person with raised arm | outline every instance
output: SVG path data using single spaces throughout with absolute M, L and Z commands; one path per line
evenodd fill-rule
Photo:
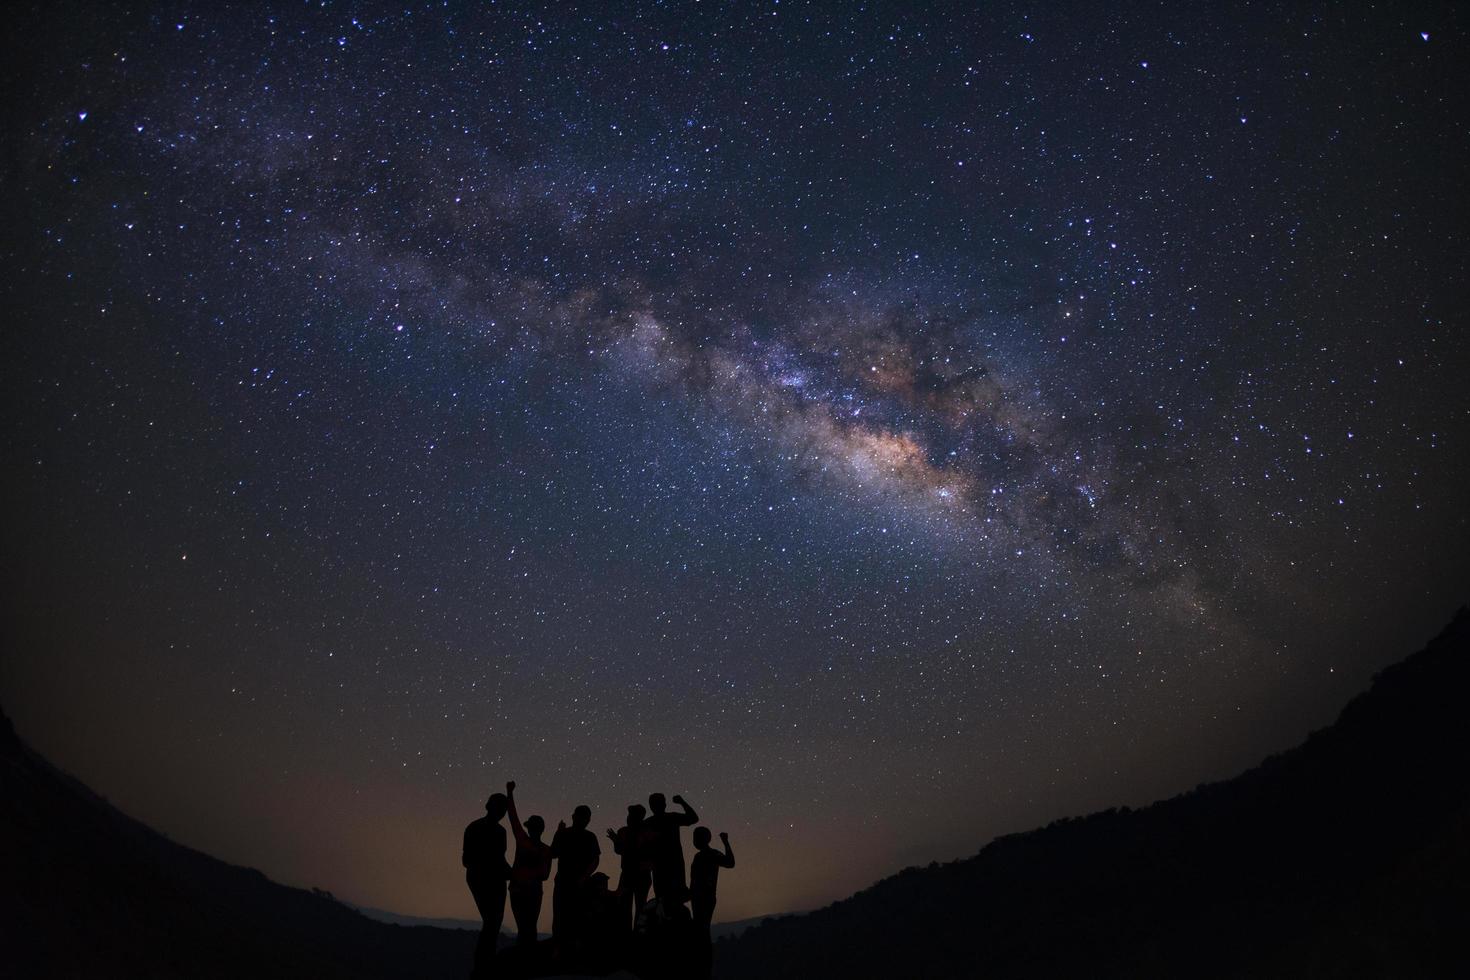
M 694 923 L 703 938 L 708 939 L 716 898 L 717 884 L 720 868 L 734 868 L 735 862 L 727 833 L 722 832 L 719 836 L 723 846 L 723 853 L 710 846 L 711 832 L 707 827 L 699 826 L 693 832 L 692 839 L 697 851 L 691 863 L 690 876 L 691 902 Z
M 649 834 L 652 865 L 652 883 L 655 894 L 664 902 L 683 903 L 688 898 L 685 880 L 685 869 L 680 832 L 682 827 L 695 825 L 698 821 L 698 816 L 690 805 L 679 795 L 674 795 L 672 801 L 684 810 L 681 814 L 668 812 L 666 799 L 662 793 L 654 793 L 649 798 L 650 815 L 646 821 Z
M 519 818 L 514 795 L 516 784 L 513 780 L 506 785 L 507 806 L 511 829 L 517 846 L 514 861 L 511 867 L 508 891 L 511 910 L 517 926 L 517 945 L 531 945 L 536 942 L 539 916 L 543 901 L 543 883 L 550 875 L 552 857 L 551 846 L 541 840 L 545 825 L 543 818 L 538 815 L 529 816 L 523 825 Z

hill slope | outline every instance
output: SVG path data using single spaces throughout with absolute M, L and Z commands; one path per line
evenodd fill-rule
M 1378 675 L 1370 691 L 1351 702 L 1334 725 L 1239 777 L 1136 811 L 1109 811 L 997 840 L 970 859 L 901 873 L 825 910 L 768 921 L 716 947 L 719 977 L 1234 977 L 1424 977 L 1470 974 L 1470 728 L 1470 614 L 1462 613 L 1428 648 Z M 25 747 L 0 715 L 0 967 L 7 976 L 407 978 L 466 976 L 475 932 L 376 923 L 326 895 L 287 887 L 177 844 L 116 810 Z
M 399 926 L 372 921 L 326 895 L 276 884 L 257 871 L 231 865 L 175 843 L 125 815 L 40 758 L 16 738 L 9 720 L 0 715 L 0 935 L 0 974 L 16 977 L 76 977 L 363 978 L 460 977 L 468 975 L 476 932 Z
M 971 859 L 902 872 L 826 909 L 761 925 L 717 947 L 717 977 L 928 977 L 1470 977 L 1470 624 L 1465 611 L 1425 649 L 1379 674 L 1370 690 L 1352 701 L 1333 725 L 1242 775 L 1136 811 L 1113 810 L 996 840 Z

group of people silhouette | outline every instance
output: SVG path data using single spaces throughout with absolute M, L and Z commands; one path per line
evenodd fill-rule
M 712 846 L 712 834 L 681 795 L 671 797 L 679 811 L 671 811 L 664 793 L 651 794 L 647 806 L 630 804 L 625 826 L 605 832 L 621 865 L 616 888 L 599 868 L 601 849 L 597 835 L 589 829 L 592 813 L 585 804 L 574 809 L 570 826 L 561 820 L 549 844 L 543 840 L 545 821 L 536 814 L 520 819 L 513 780 L 486 801 L 486 815 L 465 827 L 462 861 L 483 925 L 475 953 L 474 977 L 533 976 L 576 970 L 600 974 L 627 967 L 647 977 L 688 977 L 708 974 L 710 934 L 720 869 L 735 867 L 727 833 L 719 834 L 722 850 Z M 537 930 L 546 882 L 556 861 L 552 895 L 552 934 L 549 942 L 539 942 Z M 497 954 L 497 941 L 503 923 L 507 898 L 518 931 L 514 946 Z M 695 851 L 687 879 L 681 830 L 692 825 Z M 515 849 L 512 861 L 507 861 L 507 836 L 502 821 L 508 814 Z

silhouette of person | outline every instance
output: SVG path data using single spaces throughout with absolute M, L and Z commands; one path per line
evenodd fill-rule
M 620 874 L 617 890 L 631 906 L 627 911 L 630 925 L 633 916 L 647 901 L 652 879 L 652 868 L 650 838 L 645 822 L 646 811 L 642 805 L 634 804 L 628 807 L 627 825 L 617 830 L 607 829 L 607 835 L 612 842 L 614 852 L 621 857 Z
M 600 860 L 600 849 L 596 835 L 587 828 L 591 818 L 591 809 L 583 804 L 574 810 L 572 827 L 560 821 L 551 845 L 551 854 L 559 861 L 553 887 L 553 912 L 552 929 L 553 937 L 560 943 L 575 944 L 582 930 L 579 896 L 583 883 L 596 871 Z
M 514 794 L 516 783 L 508 782 L 506 795 L 511 828 L 517 847 L 511 871 L 508 891 L 511 910 L 517 926 L 517 944 L 530 945 L 537 941 L 537 927 L 543 900 L 543 883 L 550 875 L 552 857 L 551 846 L 541 840 L 545 821 L 538 815 L 528 816 L 523 827 L 518 815 Z
M 463 838 L 462 863 L 466 870 L 466 879 L 482 920 L 482 929 L 475 949 L 474 974 L 477 978 L 491 976 L 499 933 L 503 922 L 510 867 L 505 860 L 506 842 L 505 828 L 499 823 L 507 811 L 508 799 L 504 794 L 493 793 L 485 804 L 486 815 L 470 823 L 465 829 Z
M 635 943 L 636 962 L 635 973 L 640 976 L 668 980 L 690 980 L 703 974 L 702 966 L 710 958 L 694 947 L 690 914 L 683 901 L 656 895 L 640 912 Z
M 721 868 L 733 868 L 735 863 L 727 834 L 722 832 L 719 836 L 724 848 L 723 853 L 710 846 L 712 832 L 706 827 L 701 826 L 694 829 L 692 839 L 697 851 L 691 863 L 690 876 L 691 902 L 694 923 L 703 938 L 708 939 L 710 927 L 715 906 L 718 877 Z
M 612 970 L 624 965 L 631 933 L 625 910 L 624 897 L 619 890 L 610 890 L 608 875 L 599 872 L 589 876 L 583 884 L 580 899 L 585 920 L 585 934 L 588 955 L 587 964 L 603 971 Z
M 671 800 L 683 809 L 683 814 L 666 812 L 666 800 L 662 793 L 654 793 L 649 798 L 650 815 L 645 821 L 649 835 L 653 889 L 659 898 L 679 904 L 686 900 L 685 870 L 680 831 L 682 827 L 698 823 L 698 815 L 683 798 L 676 794 Z

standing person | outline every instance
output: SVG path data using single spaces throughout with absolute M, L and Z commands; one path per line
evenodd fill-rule
M 475 949 L 474 976 L 479 979 L 491 976 L 499 933 L 503 922 L 510 867 L 505 860 L 506 842 L 505 828 L 499 823 L 507 811 L 508 797 L 494 792 L 485 804 L 486 815 L 470 823 L 465 829 L 463 838 L 462 863 L 466 870 L 466 879 L 482 920 L 482 929 Z
M 727 833 L 722 832 L 719 836 L 724 848 L 723 854 L 710 846 L 712 832 L 706 827 L 701 826 L 694 829 L 692 837 L 696 852 L 691 864 L 690 875 L 691 901 L 694 923 L 703 939 L 708 940 L 712 917 L 716 902 L 716 893 L 720 868 L 733 868 L 735 864 Z
M 551 847 L 540 839 L 544 831 L 544 820 L 538 815 L 528 816 L 523 827 L 519 819 L 514 796 L 515 782 L 507 783 L 507 802 L 511 828 L 517 847 L 511 871 L 508 891 L 511 908 L 517 927 L 517 943 L 522 946 L 535 944 L 537 937 L 537 927 L 543 900 L 543 883 L 550 875 L 552 856 Z
M 651 864 L 649 842 L 645 819 L 646 812 L 642 804 L 629 805 L 626 825 L 616 831 L 608 828 L 607 835 L 612 842 L 614 852 L 621 857 L 621 870 L 617 890 L 624 900 L 632 902 L 630 926 L 637 911 L 646 904 L 651 884 Z
M 551 854 L 559 861 L 553 888 L 553 914 L 552 927 L 553 937 L 560 943 L 575 944 L 581 934 L 580 897 L 583 884 L 596 870 L 600 861 L 600 848 L 595 834 L 587 829 L 591 816 L 590 808 L 582 804 L 574 810 L 572 826 L 568 828 L 564 822 L 560 822 L 551 845 Z
M 683 903 L 687 898 L 684 861 L 680 833 L 682 827 L 691 826 L 698 822 L 697 814 L 682 797 L 676 794 L 671 800 L 684 811 L 680 814 L 666 812 L 666 801 L 663 794 L 655 793 L 648 798 L 651 813 L 646 822 L 650 837 L 653 890 L 663 902 Z
M 626 906 L 623 896 L 617 891 L 610 889 L 608 875 L 599 872 L 592 875 L 582 884 L 581 899 L 583 908 L 585 949 L 580 961 L 592 972 L 604 974 L 626 965 L 630 935 L 629 925 L 625 912 Z

